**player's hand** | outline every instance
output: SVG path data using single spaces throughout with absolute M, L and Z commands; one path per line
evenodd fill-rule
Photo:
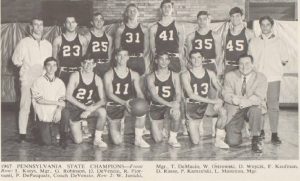
M 85 111 L 81 113 L 80 118 L 85 119 L 89 116 L 91 112 L 89 111 Z
M 127 100 L 125 105 L 128 112 L 131 113 L 131 109 L 132 109 L 131 105 L 129 104 L 131 100 L 130 98 L 128 101 Z
M 174 109 L 180 109 L 180 103 L 176 101 L 172 101 L 171 103 L 170 101 L 171 108 Z
M 94 111 L 97 109 L 97 105 L 96 107 L 93 103 L 92 105 L 86 107 L 85 111 L 93 112 Z
M 217 112 L 222 106 L 223 108 L 223 100 L 219 99 L 217 99 L 216 102 L 213 107 L 214 111 L 216 111 Z
M 59 109 L 56 109 L 55 113 L 54 114 L 53 121 L 54 123 L 58 123 L 61 119 L 61 111 L 63 110 Z

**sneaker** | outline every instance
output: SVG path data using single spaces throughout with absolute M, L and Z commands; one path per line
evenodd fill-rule
M 264 130 L 261 130 L 260 137 L 261 139 L 265 139 L 265 134 Z
M 149 148 L 150 146 L 145 140 L 141 138 L 142 139 L 137 140 L 136 138 L 135 142 L 135 146 L 138 146 L 142 148 Z
M 27 142 L 26 135 L 27 134 L 20 134 L 18 142 L 22 144 L 22 143 L 26 143 Z
M 215 147 L 225 149 L 229 149 L 230 148 L 228 144 L 226 144 L 223 140 L 217 139 L 215 142 Z
M 253 138 L 252 141 L 252 151 L 256 153 L 262 153 L 263 148 L 260 142 L 259 138 Z
M 170 140 L 168 141 L 169 145 L 175 148 L 180 148 L 181 146 L 181 144 L 176 140 L 178 139 L 173 139 L 175 140 Z
M 282 142 L 278 136 L 276 135 L 277 136 L 272 136 L 271 140 L 272 144 L 276 145 L 280 145 Z
M 204 134 L 203 124 L 200 124 L 198 130 L 199 128 L 199 135 L 201 136 L 205 135 Z
M 143 135 L 150 135 L 150 131 L 148 129 L 144 128 L 143 131 Z
M 95 139 L 93 143 L 95 147 L 96 146 L 103 148 L 107 148 L 107 144 L 103 141 L 101 140 L 97 140 Z
M 168 130 L 164 128 L 163 127 L 162 134 L 163 138 L 168 138 L 169 136 Z
M 65 139 L 60 139 L 59 141 L 59 145 L 64 149 L 66 149 L 68 145 L 67 142 L 67 140 Z

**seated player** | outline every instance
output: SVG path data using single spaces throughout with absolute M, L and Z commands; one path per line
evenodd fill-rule
M 220 98 L 212 99 L 208 98 L 208 93 L 213 86 L 219 91 L 221 90 L 221 86 L 217 79 L 216 75 L 213 71 L 203 68 L 202 63 L 203 58 L 200 52 L 196 50 L 192 50 L 189 55 L 189 61 L 191 68 L 186 71 L 182 73 L 181 78 L 186 100 L 186 115 L 189 132 L 191 140 L 193 144 L 198 144 L 200 135 L 199 130 L 199 125 L 203 118 L 209 103 L 214 105 L 213 109 L 220 114 L 219 117 L 223 119 L 218 119 L 217 127 L 215 147 L 228 148 L 230 147 L 222 140 L 222 136 L 226 136 L 225 135 L 224 127 L 226 123 L 226 117 L 225 110 L 222 106 L 223 102 Z
M 33 97 L 33 105 L 36 115 L 37 113 L 38 120 L 37 124 L 39 135 L 39 144 L 44 145 L 51 145 L 52 142 L 51 137 L 51 123 L 58 123 L 61 119 L 61 112 L 66 103 L 64 102 L 66 89 L 63 81 L 55 76 L 55 72 L 57 71 L 57 60 L 52 57 L 48 57 L 44 62 L 44 68 L 46 72 L 43 76 L 39 77 L 34 83 L 31 89 Z
M 137 97 L 144 99 L 144 96 L 141 90 L 139 80 L 140 82 L 140 78 L 138 73 L 132 70 L 127 67 L 127 62 L 129 59 L 128 51 L 123 49 L 116 49 L 113 61 L 113 66 L 104 76 L 104 81 L 106 93 L 108 99 L 106 108 L 107 112 L 107 116 L 109 120 L 109 128 L 111 137 L 114 144 L 118 145 L 123 142 L 123 138 L 121 128 L 121 121 L 125 116 L 126 114 L 131 113 L 131 107 L 129 103 L 132 99 Z M 150 145 L 142 138 L 143 134 L 143 130 L 145 123 L 146 116 L 142 116 L 140 117 L 136 117 L 135 124 L 135 145 L 144 148 L 150 147 Z
M 69 123 L 74 142 L 78 144 L 82 142 L 83 138 L 82 139 L 81 121 L 92 117 L 96 117 L 96 125 L 95 132 L 94 145 L 100 147 L 107 147 L 106 143 L 102 141 L 102 134 L 104 126 L 106 119 L 106 112 L 103 106 L 105 105 L 105 100 L 102 80 L 92 71 L 96 65 L 93 58 L 91 58 L 91 54 L 87 54 L 83 58 L 81 64 L 82 70 L 71 74 L 69 82 L 67 88 L 66 96 L 67 102 L 66 106 L 62 113 L 61 139 L 61 143 L 63 147 L 67 146 L 66 138 L 66 134 Z
M 170 59 L 167 52 L 160 52 L 155 58 L 156 67 L 154 72 L 147 77 L 147 85 L 151 96 L 150 115 L 152 135 L 155 142 L 161 142 L 163 139 L 163 132 L 166 121 L 170 120 L 170 134 L 168 142 L 171 146 L 176 147 L 181 147 L 181 144 L 177 140 L 177 133 L 179 129 L 180 119 L 180 110 L 181 92 L 180 81 L 178 73 L 169 70 Z

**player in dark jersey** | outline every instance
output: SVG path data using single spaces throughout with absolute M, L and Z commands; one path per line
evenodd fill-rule
M 53 57 L 57 59 L 59 62 L 59 79 L 60 77 L 67 86 L 69 79 L 71 73 L 79 70 L 81 60 L 86 51 L 87 45 L 88 44 L 87 40 L 84 36 L 80 35 L 76 32 L 77 27 L 77 23 L 75 17 L 73 16 L 66 16 L 64 24 L 65 32 L 61 35 L 55 38 L 53 44 L 53 54 L 52 52 Z
M 224 128 L 226 124 L 226 111 L 222 106 L 223 102 L 220 98 L 212 99 L 208 98 L 208 93 L 212 86 L 216 87 L 221 92 L 221 84 L 219 83 L 215 73 L 210 70 L 203 68 L 202 63 L 204 57 L 202 57 L 201 53 L 196 50 L 192 50 L 189 55 L 189 61 L 191 68 L 181 74 L 181 78 L 185 97 L 186 107 L 186 113 L 188 128 L 191 140 L 193 144 L 198 144 L 200 135 L 199 130 L 199 125 L 203 118 L 207 108 L 208 104 L 214 104 L 214 110 L 220 114 L 223 113 L 219 120 L 217 132 L 215 146 L 222 148 L 230 148 L 224 141 L 225 133 Z
M 129 4 L 126 8 L 124 15 L 124 20 L 123 24 L 119 26 L 116 32 L 115 43 L 115 48 L 121 48 L 127 50 L 129 53 L 128 69 L 129 68 L 139 73 L 139 75 L 143 75 L 149 67 L 144 65 L 146 64 L 145 59 L 148 55 L 149 47 L 149 38 L 148 31 L 147 27 L 140 23 L 138 21 L 139 12 L 137 6 L 134 4 Z
M 101 137 L 106 119 L 106 111 L 104 107 L 105 103 L 105 97 L 102 80 L 92 71 L 96 65 L 93 58 L 92 58 L 91 54 L 86 54 L 81 63 L 82 70 L 72 73 L 67 87 L 66 98 L 68 102 L 65 108 L 62 112 L 61 129 L 61 143 L 64 148 L 67 144 L 66 138 L 68 125 L 70 125 L 71 132 L 75 143 L 81 143 L 83 139 L 82 135 L 81 124 L 81 120 L 90 120 L 86 118 L 96 117 L 97 121 L 96 123 L 95 136 L 93 144 L 99 147 L 107 147 L 106 143 L 102 141 Z
M 150 31 L 150 48 L 152 55 L 156 55 L 157 53 L 164 52 L 168 52 L 170 55 L 170 61 L 171 61 L 169 66 L 171 70 L 175 72 L 179 72 L 186 69 L 186 64 L 183 58 L 184 49 L 183 51 L 184 41 L 184 29 L 183 25 L 179 24 L 174 19 L 172 16 L 173 8 L 173 2 L 170 0 L 162 0 L 160 7 L 162 15 L 162 19 L 158 22 L 151 26 Z
M 143 94 L 140 87 L 140 80 L 138 72 L 133 71 L 127 67 L 127 62 L 129 58 L 128 51 L 123 49 L 117 49 L 115 52 L 113 61 L 113 66 L 104 76 L 104 81 L 106 93 L 108 99 L 106 107 L 107 112 L 107 116 L 109 120 L 109 128 L 111 136 L 113 143 L 118 145 L 123 142 L 122 128 L 121 121 L 126 115 L 126 113 L 131 113 L 130 103 L 129 105 L 130 100 L 137 97 L 144 98 Z M 151 146 L 143 139 L 143 129 L 145 125 L 145 121 L 146 115 L 141 117 L 136 117 L 135 124 L 135 145 L 140 147 L 147 148 Z
M 104 18 L 102 14 L 100 13 L 93 13 L 93 18 L 91 22 L 92 27 L 88 33 L 85 36 L 89 43 L 87 50 L 87 53 L 91 53 L 93 58 L 97 64 L 94 70 L 95 73 L 102 78 L 103 78 L 104 74 L 110 69 L 110 63 L 109 61 L 111 57 L 112 45 L 112 37 L 105 32 L 104 22 Z
M 222 39 L 223 43 L 223 47 L 225 54 L 224 61 L 225 59 L 225 68 L 224 73 L 234 70 L 238 68 L 238 60 L 240 56 L 247 53 L 248 49 L 248 44 L 250 40 L 254 37 L 254 35 L 253 31 L 248 29 L 243 21 L 244 17 L 242 9 L 239 8 L 239 7 L 235 7 L 231 9 L 229 13 L 230 17 L 230 21 L 228 25 L 223 32 Z
M 177 140 L 177 133 L 179 129 L 180 119 L 180 109 L 181 93 L 181 89 L 179 77 L 178 73 L 169 70 L 169 65 L 171 61 L 167 52 L 160 52 L 156 55 L 155 60 L 156 70 L 151 74 L 147 78 L 147 86 L 149 90 L 151 97 L 150 113 L 151 125 L 153 139 L 157 142 L 162 142 L 164 135 L 164 130 L 166 130 L 165 126 L 169 126 L 165 124 L 169 120 L 171 121 L 170 125 L 170 134 L 168 142 L 171 146 L 176 147 L 181 147 L 181 144 Z

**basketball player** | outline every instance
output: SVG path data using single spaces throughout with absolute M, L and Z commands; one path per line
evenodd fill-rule
M 169 69 L 170 60 L 171 61 L 167 52 L 160 52 L 155 56 L 156 70 L 147 77 L 147 82 L 149 91 L 152 99 L 150 107 L 150 114 L 152 133 L 153 139 L 157 142 L 161 142 L 163 138 L 163 132 L 166 120 L 170 118 L 170 134 L 168 142 L 172 147 L 181 147 L 181 144 L 177 140 L 177 133 L 179 129 L 180 119 L 180 109 L 181 93 L 181 89 L 179 75 Z
M 108 99 L 106 108 L 109 121 L 109 127 L 111 136 L 113 143 L 117 145 L 121 144 L 123 140 L 122 136 L 121 125 L 121 120 L 124 118 L 126 110 L 130 113 L 131 109 L 129 103 L 131 99 L 136 97 L 145 98 L 141 90 L 139 81 L 140 81 L 139 75 L 137 72 L 133 71 L 127 67 L 127 63 L 129 59 L 128 51 L 123 49 L 117 49 L 115 52 L 113 66 L 104 76 L 104 81 L 106 93 Z M 146 115 L 141 117 L 136 117 L 135 124 L 135 145 L 144 148 L 151 147 L 148 143 L 143 140 L 143 129 L 145 125 L 145 121 Z
M 174 5 L 171 0 L 163 0 L 161 3 L 160 8 L 162 15 L 162 19 L 158 22 L 151 26 L 150 31 L 150 47 L 152 55 L 160 54 L 158 53 L 163 52 L 168 52 L 170 55 L 170 70 L 178 73 L 179 72 L 186 69 L 183 59 L 184 34 L 184 27 L 176 22 L 172 16 Z
M 234 7 L 229 11 L 230 19 L 229 28 L 223 32 L 222 38 L 223 42 L 223 47 L 225 54 L 225 67 L 224 74 L 230 71 L 234 70 L 238 68 L 238 61 L 240 56 L 247 53 L 248 49 L 248 44 L 250 40 L 254 37 L 254 35 L 253 31 L 246 28 L 243 21 L 244 17 L 242 9 L 238 7 Z
M 85 54 L 88 43 L 87 39 L 84 36 L 80 35 L 76 32 L 77 28 L 77 24 L 76 20 L 74 16 L 67 16 L 65 19 L 64 25 L 65 31 L 62 35 L 55 38 L 53 44 L 53 52 L 52 54 L 54 58 L 58 59 L 59 63 L 59 79 L 60 77 L 67 86 L 69 79 L 71 73 L 79 70 L 82 57 Z
M 225 110 L 222 106 L 223 102 L 220 98 L 212 99 L 208 98 L 208 93 L 210 89 L 214 86 L 220 93 L 221 89 L 221 86 L 214 72 L 210 70 L 203 67 L 202 62 L 204 58 L 198 50 L 192 50 L 189 55 L 189 63 L 191 64 L 191 68 L 181 74 L 181 78 L 186 100 L 186 115 L 188 122 L 188 126 L 191 139 L 193 144 L 198 144 L 200 135 L 199 130 L 199 125 L 203 118 L 207 108 L 208 104 L 213 104 L 215 112 L 219 112 L 224 115 L 222 116 L 226 115 Z M 218 127 L 216 134 L 217 134 L 215 145 L 216 147 L 225 148 L 230 148 L 222 139 L 223 135 L 225 139 L 225 133 L 224 128 L 226 124 L 226 118 L 218 120 L 224 123 L 220 123 L 217 125 L 223 125 Z
M 117 49 L 121 48 L 127 50 L 129 53 L 128 68 L 129 68 L 139 73 L 139 75 L 143 75 L 145 72 L 146 67 L 145 66 L 145 62 L 144 57 L 147 53 L 148 55 L 149 47 L 149 38 L 148 31 L 147 27 L 146 27 L 140 23 L 138 21 L 139 12 L 137 6 L 134 4 L 129 4 L 126 8 L 125 12 L 124 13 L 124 24 L 121 25 L 117 30 L 115 40 L 115 46 Z
M 112 45 L 112 37 L 105 33 L 104 22 L 104 18 L 102 14 L 100 13 L 93 13 L 93 18 L 91 22 L 92 27 L 88 33 L 85 36 L 89 42 L 88 48 L 87 49 L 87 53 L 91 53 L 93 58 L 97 64 L 94 70 L 96 74 L 102 78 L 103 78 L 104 74 L 110 69 L 110 65 L 109 61 L 111 57 Z
M 66 137 L 67 128 L 70 123 L 71 134 L 72 133 L 74 142 L 78 144 L 82 142 L 81 120 L 86 119 L 92 117 L 96 117 L 96 125 L 95 136 L 93 144 L 99 147 L 107 147 L 107 143 L 103 142 L 101 137 L 106 119 L 106 112 L 103 106 L 105 105 L 105 98 L 103 86 L 101 78 L 96 75 L 93 70 L 96 64 L 90 53 L 83 57 L 81 64 L 82 70 L 72 73 L 67 87 L 66 98 L 68 102 L 62 112 L 61 141 L 62 146 L 65 147 L 67 146 Z

